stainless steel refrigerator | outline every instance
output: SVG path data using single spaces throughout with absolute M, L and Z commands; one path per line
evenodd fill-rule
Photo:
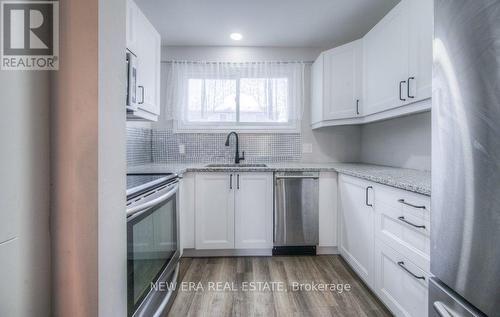
M 435 0 L 435 22 L 432 131 L 432 157 L 431 270 L 433 276 L 429 288 L 429 316 L 500 316 L 500 0 Z

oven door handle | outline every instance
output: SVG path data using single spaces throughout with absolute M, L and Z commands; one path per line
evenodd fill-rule
M 152 207 L 165 201 L 172 197 L 178 190 L 178 184 L 175 184 L 171 190 L 170 190 L 166 193 L 158 197 L 151 200 L 147 201 L 140 205 L 130 208 L 126 209 L 127 218 L 134 216 L 134 218 L 138 216 L 146 211 Z

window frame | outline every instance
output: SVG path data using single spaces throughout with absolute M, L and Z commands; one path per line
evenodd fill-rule
M 292 93 L 291 89 L 292 77 L 291 73 L 287 72 L 277 72 L 270 77 L 268 74 L 260 76 L 250 76 L 240 71 L 233 71 L 224 76 L 217 74 L 211 75 L 204 72 L 191 72 L 182 77 L 185 82 L 183 95 L 186 102 L 182 105 L 183 109 L 180 110 L 179 118 L 174 122 L 174 133 L 225 133 L 236 130 L 240 133 L 298 133 L 301 129 L 301 123 L 293 113 L 296 112 L 299 106 L 292 98 Z M 288 110 L 291 114 L 287 122 L 262 122 L 258 123 L 252 122 L 240 122 L 240 81 L 244 78 L 288 78 Z M 236 122 L 191 122 L 187 121 L 187 100 L 189 100 L 189 86 L 188 81 L 191 79 L 231 79 L 236 81 Z

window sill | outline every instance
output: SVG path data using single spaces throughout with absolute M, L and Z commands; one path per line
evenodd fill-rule
M 174 124 L 173 131 L 175 133 L 180 134 L 184 133 L 189 134 L 197 133 L 201 134 L 205 134 L 228 133 L 232 131 L 242 134 L 292 134 L 301 133 L 301 126 L 298 122 L 295 126 L 285 126 L 281 127 L 273 126 L 219 126 L 201 126 L 195 127 L 185 126 L 179 127 L 179 124 Z

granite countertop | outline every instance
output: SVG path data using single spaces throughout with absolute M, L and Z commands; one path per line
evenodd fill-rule
M 153 164 L 133 166 L 129 167 L 128 173 L 161 173 L 172 172 L 180 175 L 187 172 L 264 172 L 287 171 L 332 171 L 364 179 L 386 185 L 429 196 L 431 195 L 431 174 L 427 171 L 390 167 L 378 165 L 359 163 L 302 163 L 289 162 L 285 163 L 267 163 L 265 167 L 207 167 L 207 163 L 167 164 Z

